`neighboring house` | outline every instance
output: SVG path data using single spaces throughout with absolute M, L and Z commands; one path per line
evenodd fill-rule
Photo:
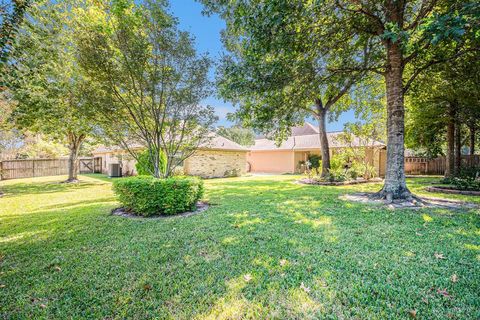
M 210 178 L 245 174 L 247 165 L 246 160 L 248 149 L 230 140 L 215 134 L 209 143 L 200 147 L 194 154 L 184 161 L 183 166 L 183 170 L 185 174 Z M 107 173 L 111 163 L 120 163 L 122 166 L 122 170 L 125 175 L 136 175 L 135 164 L 135 160 L 126 151 L 119 148 L 110 148 L 102 146 L 93 151 L 93 157 L 102 157 L 102 172 Z M 144 149 L 144 147 L 139 145 L 131 147 L 134 149 Z
M 318 129 L 308 122 L 303 126 L 292 128 L 292 134 L 277 147 L 275 141 L 265 138 L 257 139 L 254 146 L 250 147 L 250 151 L 247 156 L 247 160 L 250 172 L 261 173 L 298 173 L 302 172 L 306 169 L 302 164 L 308 159 L 309 154 L 314 154 L 321 155 L 321 150 Z M 386 145 L 378 141 L 372 141 L 366 151 L 366 155 L 370 164 L 374 166 L 379 176 L 384 176 L 386 164 Z M 339 149 L 347 147 L 339 137 L 342 132 L 329 132 L 327 135 L 331 155 L 335 154 Z M 354 146 L 362 147 L 359 139 L 356 136 L 351 144 Z

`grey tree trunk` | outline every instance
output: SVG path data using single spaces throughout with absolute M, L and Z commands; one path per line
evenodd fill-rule
M 399 199 L 406 199 L 412 196 L 406 185 L 404 166 L 404 116 L 405 114 L 404 103 L 403 73 L 404 65 L 401 49 L 398 43 L 386 42 L 387 56 L 387 71 L 385 76 L 386 84 L 387 106 L 387 161 L 385 182 L 383 188 L 379 193 L 381 197 L 388 200 Z
M 65 182 L 78 182 L 79 156 L 79 152 L 81 145 L 85 138 L 83 134 L 78 135 L 71 133 L 68 136 L 68 146 L 70 153 L 69 152 L 68 169 L 68 178 Z
M 455 115 L 454 111 L 450 106 L 449 118 L 447 126 L 447 143 L 446 164 L 445 177 L 450 177 L 453 175 L 454 171 L 454 147 L 455 125 Z
M 326 118 L 327 110 L 322 104 L 321 100 L 318 99 L 316 102 L 317 111 L 317 115 L 319 130 L 319 136 L 321 149 L 322 163 L 321 178 L 325 177 L 328 175 L 330 168 L 330 159 L 329 146 L 326 129 Z
M 455 126 L 455 155 L 454 170 L 454 174 L 457 175 L 460 173 L 461 163 L 461 127 L 460 123 L 457 122 Z

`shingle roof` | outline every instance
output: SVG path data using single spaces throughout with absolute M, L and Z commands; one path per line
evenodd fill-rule
M 259 139 L 255 141 L 255 145 L 250 148 L 253 151 L 280 150 L 293 150 L 316 149 L 320 149 L 320 140 L 318 134 L 307 134 L 309 135 L 293 136 L 289 137 L 278 146 L 275 143 L 275 141 L 267 139 Z M 338 136 L 344 132 L 330 132 L 326 134 L 329 143 L 329 147 L 336 148 L 346 147 L 348 145 Z M 361 143 L 360 139 L 355 136 L 352 142 L 352 146 L 362 146 L 366 143 Z M 379 141 L 374 141 L 367 144 L 370 146 L 382 147 L 386 145 Z
M 224 137 L 212 133 L 210 141 L 202 145 L 200 145 L 199 149 L 215 150 L 236 151 L 248 151 L 248 149 Z M 111 147 L 107 147 L 102 145 L 97 148 L 92 152 L 93 154 L 106 153 L 117 151 L 122 151 L 123 149 L 115 146 Z M 146 148 L 141 144 L 133 143 L 129 145 L 130 148 L 135 149 Z

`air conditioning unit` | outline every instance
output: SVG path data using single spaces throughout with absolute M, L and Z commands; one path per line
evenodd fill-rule
M 118 177 L 122 177 L 122 169 L 120 165 L 121 164 L 116 163 L 113 163 L 109 164 L 109 177 L 111 178 Z

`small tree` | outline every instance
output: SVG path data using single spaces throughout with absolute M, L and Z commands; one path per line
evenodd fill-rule
M 169 177 L 175 168 L 197 150 L 199 146 L 206 144 L 212 137 L 210 133 L 217 118 L 212 108 L 199 103 L 211 93 L 208 71 L 212 61 L 207 57 L 197 55 L 192 38 L 188 33 L 178 31 L 176 20 L 166 13 L 163 2 L 157 1 L 136 2 L 127 0 L 114 2 L 106 6 L 97 5 L 77 13 L 80 17 L 79 22 L 82 31 L 77 39 L 81 65 L 89 77 L 90 87 L 99 89 L 102 93 L 96 97 L 101 106 L 95 118 L 104 134 L 115 144 L 125 149 L 138 161 L 138 154 L 131 144 L 140 145 L 147 148 L 154 169 L 153 177 Z M 160 159 L 162 152 L 166 155 L 167 161 L 165 172 L 161 172 Z
M 13 97 L 17 104 L 12 117 L 18 127 L 38 133 L 43 133 L 66 143 L 69 149 L 69 170 L 67 182 L 77 182 L 78 166 L 78 158 L 81 145 L 93 128 L 89 119 L 94 100 L 87 100 L 87 91 L 92 91 L 85 83 L 82 72 L 76 60 L 77 49 L 75 45 L 74 39 L 78 34 L 73 22 L 75 17 L 72 8 L 80 5 L 73 0 L 58 2 L 51 1 L 40 2 L 32 6 L 31 11 L 27 18 L 28 23 L 23 26 L 19 33 L 12 52 L 9 84 Z

